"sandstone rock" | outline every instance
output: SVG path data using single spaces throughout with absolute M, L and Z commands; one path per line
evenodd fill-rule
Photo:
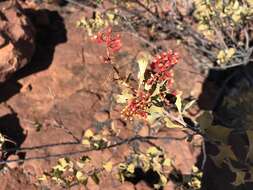
M 152 188 L 147 185 L 144 181 L 141 181 L 135 185 L 135 189 L 138 190 L 151 190 Z
M 116 188 L 119 190 L 134 190 L 135 188 L 133 184 L 132 183 L 125 181 L 127 182 L 125 182 Z
M 126 125 L 126 123 L 119 119 L 114 119 L 111 124 L 111 126 L 117 129 L 124 129 L 124 128 Z
M 18 162 L 9 162 L 11 163 L 7 163 L 7 165 L 10 169 L 14 169 L 18 167 L 18 165 L 19 167 Z M 8 157 L 8 160 L 16 160 L 20 158 L 16 155 L 12 155 Z
M 104 122 L 108 120 L 109 118 L 110 117 L 108 112 L 106 111 L 98 111 L 100 112 L 96 112 L 94 116 L 94 117 L 96 120 L 96 121 L 100 122 Z
M 5 81 L 14 73 L 26 65 L 30 61 L 35 49 L 34 38 L 35 32 L 33 27 L 28 18 L 24 14 L 22 9 L 17 2 L 11 3 L 11 5 L 9 1 L 0 3 L 0 81 L 1 83 Z

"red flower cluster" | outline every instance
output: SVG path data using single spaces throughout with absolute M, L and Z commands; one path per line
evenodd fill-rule
M 174 65 L 178 63 L 178 55 L 177 53 L 172 51 L 173 50 L 169 50 L 166 54 L 166 52 L 159 54 L 161 55 L 156 56 L 154 60 L 152 61 L 151 66 L 152 72 L 153 72 L 151 76 L 147 81 L 148 86 L 149 85 L 152 85 L 158 82 L 160 83 L 164 81 L 168 81 L 167 82 L 166 84 L 168 89 L 173 85 L 174 81 L 173 79 L 174 75 L 173 71 L 170 69 L 172 69 Z
M 171 69 L 174 65 L 178 63 L 178 53 L 174 52 L 171 50 L 169 50 L 166 54 L 166 52 L 159 54 L 161 55 L 156 56 L 154 60 L 152 61 L 151 66 L 152 71 L 154 71 L 156 73 L 162 73 Z
M 92 40 L 96 40 L 96 42 L 100 44 L 105 42 L 107 50 L 107 53 L 108 59 L 112 53 L 119 51 L 122 46 L 121 39 L 120 40 L 120 36 L 118 33 L 115 37 L 112 33 L 112 29 L 110 28 L 109 28 L 104 32 L 98 32 L 97 35 L 93 36 L 92 39 Z
M 138 116 L 145 119 L 147 118 L 147 113 L 146 111 L 150 103 L 150 93 L 148 92 L 141 91 L 137 93 L 137 94 L 134 98 L 130 100 L 127 106 L 123 109 L 121 113 L 123 117 L 127 118 L 131 120 L 132 120 L 134 116 Z

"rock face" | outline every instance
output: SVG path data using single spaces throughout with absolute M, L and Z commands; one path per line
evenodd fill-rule
M 30 61 L 35 49 L 34 39 L 35 31 L 31 23 L 27 17 L 23 14 L 23 10 L 17 2 L 12 2 L 9 1 L 0 3 L 0 83 L 2 83 L 8 79 L 11 75 L 26 65 Z

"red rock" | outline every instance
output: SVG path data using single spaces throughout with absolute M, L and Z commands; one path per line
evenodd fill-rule
M 23 67 L 30 61 L 35 49 L 34 38 L 34 33 L 35 35 L 34 29 L 31 23 L 27 17 L 23 14 L 23 10 L 17 2 L 13 3 L 10 7 L 9 1 L 0 3 L 0 15 L 4 15 L 0 19 L 0 78 L 0 82 L 4 82 L 14 73 L 19 70 Z
M 11 162 L 7 163 L 7 165 L 10 169 L 14 169 L 18 167 L 19 166 L 18 162 Z M 11 160 L 17 160 L 20 158 L 16 155 L 12 155 L 8 157 L 9 162 Z
M 94 116 L 95 120 L 99 122 L 104 122 L 108 120 L 109 118 L 110 117 L 108 112 L 106 111 L 98 111 L 100 112 L 96 112 Z

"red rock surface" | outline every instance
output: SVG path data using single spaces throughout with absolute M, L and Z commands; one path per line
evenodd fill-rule
M 7 114 L 13 116 L 16 120 L 14 128 L 22 138 L 18 145 L 22 147 L 29 147 L 74 141 L 73 137 L 65 131 L 70 130 L 74 136 L 81 138 L 83 131 L 101 124 L 96 119 L 98 113 L 110 112 L 110 116 L 103 115 L 103 120 L 114 119 L 114 123 L 120 128 L 120 136 L 127 137 L 133 134 L 131 126 L 127 126 L 120 120 L 119 109 L 112 104 L 112 96 L 117 86 L 113 79 L 113 70 L 110 65 L 103 64 L 98 57 L 104 53 L 103 49 L 90 41 L 83 30 L 76 28 L 76 21 L 82 17 L 84 13 L 70 5 L 62 9 L 53 6 L 46 7 L 50 10 L 38 10 L 34 12 L 29 12 L 38 31 L 37 50 L 31 62 L 8 82 L 2 86 L 1 92 L 0 117 L 5 118 Z M 1 190 L 38 189 L 35 185 L 38 177 L 56 163 L 57 158 L 25 161 L 19 168 L 8 171 L 0 177 Z M 184 173 L 189 173 L 200 151 L 191 144 L 184 141 L 160 141 L 156 144 L 163 146 L 170 157 L 174 159 L 177 167 Z M 121 73 L 125 74 L 131 71 L 136 67 L 133 59 L 143 50 L 138 40 L 122 32 L 123 38 L 123 52 L 128 52 L 126 57 L 118 58 L 118 67 Z M 199 87 L 193 89 L 197 79 L 190 73 L 196 70 L 188 62 L 189 58 L 183 53 L 177 76 L 185 80 L 176 84 L 189 94 L 194 90 L 194 94 L 200 93 Z M 98 189 L 104 190 L 117 189 L 127 190 L 142 189 L 150 189 L 144 182 L 134 185 L 128 182 L 121 184 L 111 177 L 105 176 L 99 186 L 89 182 L 88 187 L 93 190 Z M 88 155 L 98 164 L 105 160 L 111 159 L 115 162 L 119 162 L 129 151 L 128 144 L 120 147 L 100 152 L 92 152 Z M 58 146 L 30 151 L 26 151 L 26 158 L 46 156 L 68 152 L 82 150 L 82 146 L 76 145 Z M 185 134 L 177 130 L 171 130 L 162 134 L 180 137 Z M 48 16 L 48 22 L 36 21 L 37 13 Z M 4 120 L 0 122 L 0 128 L 9 127 Z M 35 130 L 38 123 L 42 125 L 40 131 Z M 173 186 L 170 182 L 166 188 L 172 190 Z M 142 129 L 141 133 L 146 134 L 146 129 Z M 58 189 L 53 185 L 50 189 Z M 74 189 L 82 189 L 80 186 Z M 184 53 L 183 47 L 180 48 Z
M 0 3 L 0 82 L 4 82 L 12 75 L 26 65 L 31 59 L 35 49 L 34 38 L 35 32 L 33 26 L 28 18 L 24 14 L 22 9 L 18 3 L 10 3 L 9 1 Z

